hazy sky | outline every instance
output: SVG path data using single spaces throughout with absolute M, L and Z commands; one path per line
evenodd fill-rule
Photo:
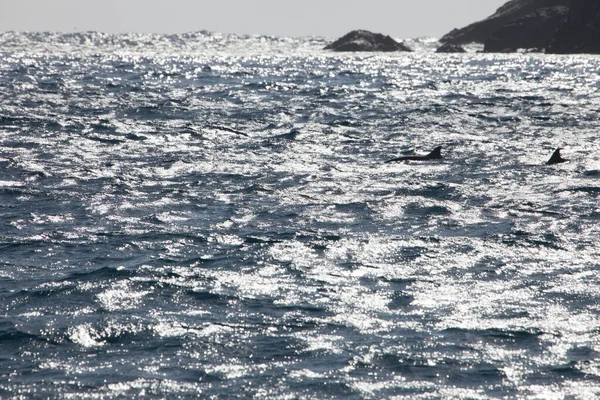
M 179 33 L 203 30 L 226 33 L 259 34 L 282 36 L 313 36 L 338 37 L 354 29 L 366 29 L 400 38 L 424 36 L 438 37 L 453 29 L 487 17 L 508 0 L 306 0 L 296 1 L 274 0 L 46 0 L 0 0 L 0 31 L 56 31 L 60 32 L 97 31 L 112 33 L 133 32 L 164 33 Z

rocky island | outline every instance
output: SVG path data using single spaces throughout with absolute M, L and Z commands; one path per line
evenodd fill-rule
M 413 51 L 403 44 L 396 41 L 389 36 L 364 30 L 354 30 L 345 35 L 327 46 L 323 49 L 341 52 L 364 51 L 377 51 L 382 52 L 405 51 Z
M 569 9 L 570 0 L 511 0 L 499 8 L 494 14 L 483 20 L 474 23 L 460 29 L 454 29 L 439 40 L 443 43 L 462 44 L 475 42 L 484 44 L 484 52 L 516 51 L 518 49 L 544 49 L 552 41 L 557 30 L 566 22 Z
M 460 45 L 451 43 L 444 43 L 443 45 L 437 48 L 436 52 L 439 53 L 465 53 L 466 49 Z
M 475 42 L 484 44 L 484 52 L 513 52 L 519 49 L 533 49 L 550 53 L 600 53 L 600 0 L 511 0 L 498 9 L 493 15 L 481 21 L 476 22 L 460 29 L 454 29 L 440 39 L 441 43 L 458 45 Z

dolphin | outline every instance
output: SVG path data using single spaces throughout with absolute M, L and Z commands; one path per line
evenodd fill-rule
M 557 148 L 554 152 L 550 158 L 546 163 L 546 165 L 551 165 L 561 163 L 568 161 L 567 159 L 562 158 L 561 154 L 560 153 L 561 148 Z
M 443 158 L 441 154 L 441 150 L 442 146 L 438 146 L 429 153 L 430 154 L 425 155 L 405 156 L 396 158 L 386 161 L 386 163 L 401 161 L 422 161 L 439 159 Z

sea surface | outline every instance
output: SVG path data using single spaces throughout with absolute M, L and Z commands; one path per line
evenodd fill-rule
M 481 54 L 474 46 L 465 54 L 435 54 L 436 39 L 407 39 L 414 53 L 333 53 L 322 49 L 331 39 L 231 35 L 203 32 L 175 35 L 0 32 L 0 399 L 64 398 L 69 399 L 383 399 L 596 399 L 600 391 L 600 57 L 587 55 Z M 402 155 L 425 154 L 440 144 L 443 160 L 384 163 Z M 556 147 L 560 148 L 568 163 L 544 165 Z

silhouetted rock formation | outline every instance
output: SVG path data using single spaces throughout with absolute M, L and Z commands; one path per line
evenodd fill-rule
M 585 53 L 600 54 L 600 0 L 571 0 L 571 5 L 567 21 L 557 33 L 553 41 L 547 49 L 547 53 Z
M 445 43 L 436 50 L 436 53 L 465 53 L 466 51 L 462 46 L 451 43 Z
M 561 11 L 556 7 L 568 7 L 570 0 L 511 0 L 498 9 L 493 15 L 483 20 L 469 25 L 460 29 L 454 29 L 439 40 L 444 43 L 463 44 L 475 42 L 480 43 L 486 43 L 490 38 L 495 37 L 490 44 L 491 48 L 505 47 L 510 49 L 523 48 L 544 48 L 555 33 L 556 19 Z M 511 30 L 511 23 L 513 29 L 517 29 L 525 36 L 535 37 L 535 40 L 522 37 L 516 37 Z M 506 46 L 510 37 L 516 38 L 514 45 Z M 566 10 L 561 10 L 565 12 L 563 23 L 566 19 Z
M 550 44 L 559 28 L 564 24 L 567 19 L 569 8 L 564 6 L 549 7 L 539 8 L 531 13 L 507 23 L 499 28 L 489 37 L 484 41 L 484 52 L 512 52 L 518 49 L 537 49 L 541 52 Z
M 401 43 L 397 42 L 389 36 L 364 30 L 354 30 L 334 42 L 326 46 L 324 49 L 342 52 L 345 51 L 381 51 L 385 52 L 398 51 L 413 51 Z

